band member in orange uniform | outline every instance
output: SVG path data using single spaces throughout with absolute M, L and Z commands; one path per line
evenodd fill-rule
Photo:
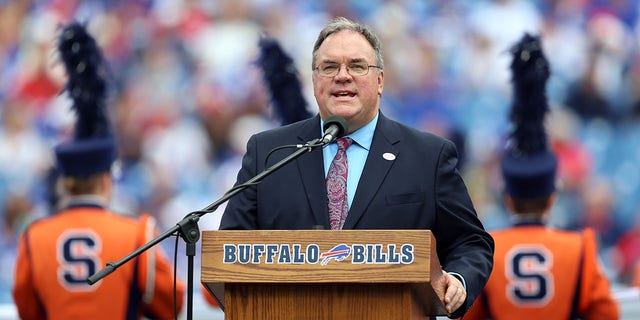
M 174 309 L 180 312 L 184 298 L 184 283 L 176 278 L 174 300 L 174 273 L 168 259 L 159 248 L 152 248 L 126 263 L 111 274 L 93 285 L 87 284 L 87 278 L 102 269 L 108 261 L 117 261 L 154 238 L 158 232 L 152 216 L 129 217 L 111 212 L 108 207 L 113 187 L 111 167 L 116 157 L 116 145 L 105 110 L 106 82 L 102 77 L 102 56 L 94 40 L 80 24 L 72 23 L 61 30 L 58 47 L 69 77 L 65 92 L 73 99 L 73 108 L 77 117 L 73 138 L 56 146 L 55 150 L 56 164 L 60 176 L 59 185 L 62 191 L 60 206 L 61 210 L 54 215 L 35 222 L 29 226 L 21 236 L 18 247 L 13 296 L 21 319 L 140 319 L 144 316 L 153 319 L 174 319 Z
M 510 212 L 514 225 L 506 229 L 491 232 L 495 242 L 494 267 L 487 285 L 463 320 L 488 319 L 620 319 L 619 308 L 610 291 L 610 285 L 599 263 L 595 237 L 592 230 L 587 229 L 580 232 L 558 230 L 545 225 L 556 197 L 555 184 L 557 165 L 556 157 L 547 147 L 544 118 L 548 108 L 545 93 L 545 85 L 550 74 L 549 65 L 544 55 L 539 37 L 526 34 L 512 49 L 513 58 L 512 65 L 515 98 L 510 115 L 513 126 L 510 143 L 500 163 L 505 184 L 504 204 Z

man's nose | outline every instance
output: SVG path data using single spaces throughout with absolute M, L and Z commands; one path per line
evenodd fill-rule
M 348 67 L 345 65 L 340 65 L 338 73 L 335 77 L 335 79 L 340 81 L 349 80 L 353 77 L 348 73 Z

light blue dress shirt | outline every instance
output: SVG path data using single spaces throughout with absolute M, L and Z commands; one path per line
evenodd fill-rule
M 347 150 L 348 171 L 347 186 L 348 206 L 350 207 L 353 202 L 359 180 L 362 174 L 363 170 L 370 148 L 377 123 L 378 115 L 376 115 L 374 119 L 361 128 L 346 136 L 351 138 L 353 142 Z M 330 165 L 337 152 L 338 148 L 336 142 L 332 142 L 323 148 L 324 171 L 326 177 L 328 173 Z M 321 137 L 324 133 L 322 130 L 324 124 L 321 119 Z

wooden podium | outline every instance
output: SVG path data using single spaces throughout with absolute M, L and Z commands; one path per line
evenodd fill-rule
M 268 319 L 280 320 L 287 319 L 386 319 L 426 319 L 431 315 L 447 315 L 444 307 L 430 283 L 443 276 L 436 252 L 436 243 L 430 230 L 253 230 L 249 231 L 202 231 L 202 260 L 201 281 L 219 303 L 225 314 L 225 320 Z

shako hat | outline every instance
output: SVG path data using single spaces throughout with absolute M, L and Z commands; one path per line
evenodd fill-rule
M 545 57 L 539 36 L 533 36 L 527 33 L 510 49 L 513 59 L 511 65 L 513 88 L 513 101 L 509 117 L 512 127 L 506 149 L 501 160 L 501 168 L 505 183 L 505 192 L 515 198 L 529 199 L 545 197 L 555 192 L 555 185 L 557 166 L 557 160 L 555 156 L 549 149 L 544 124 L 545 116 L 549 109 L 545 92 L 546 83 L 550 75 L 549 64 Z
M 106 110 L 106 102 L 107 86 L 101 72 L 105 72 L 102 55 L 94 39 L 86 30 L 84 25 L 76 22 L 72 22 L 61 30 L 58 40 L 58 50 L 68 76 L 68 81 L 65 87 L 67 93 L 73 102 L 72 108 L 77 116 L 72 139 L 61 143 L 54 148 L 57 168 L 61 176 L 80 177 L 88 177 L 95 174 L 109 171 L 116 157 L 116 142 L 113 136 Z

